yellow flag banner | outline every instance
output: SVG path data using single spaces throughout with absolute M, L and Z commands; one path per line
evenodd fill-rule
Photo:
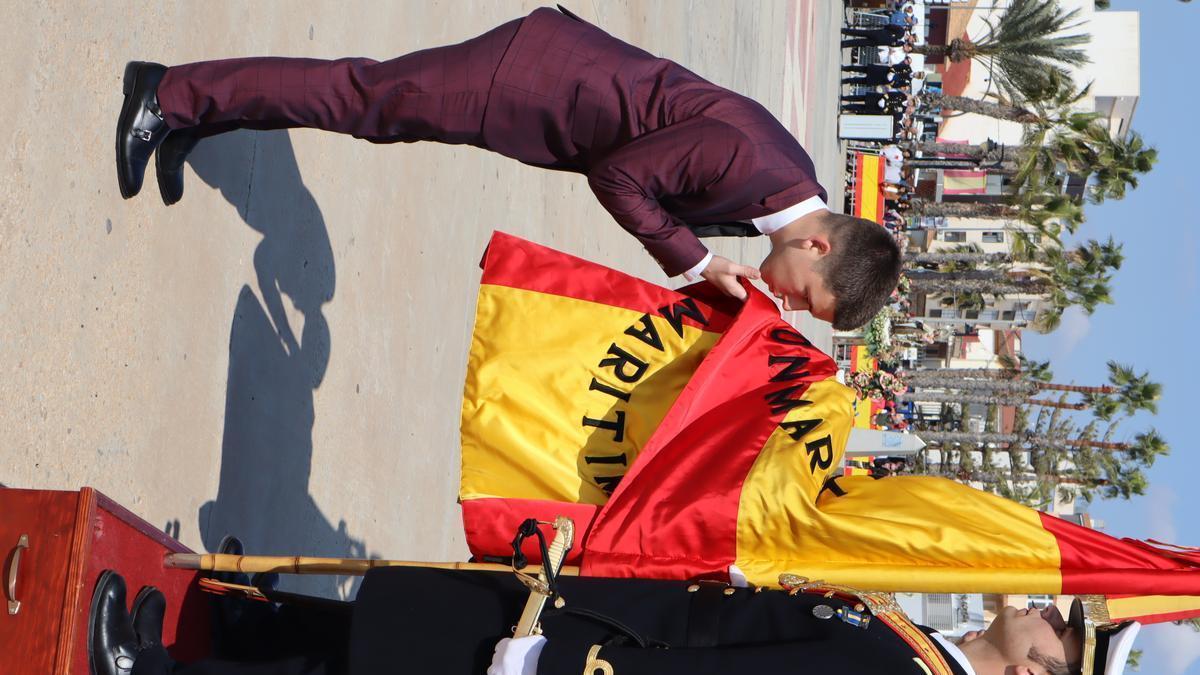
M 774 584 L 785 571 L 828 583 L 883 591 L 1200 596 L 1200 555 L 1193 549 L 1114 538 L 943 478 L 842 476 L 841 459 L 852 422 L 853 392 L 836 381 L 834 363 L 781 319 L 773 301 L 752 288 L 745 304 L 717 296 L 705 284 L 674 291 L 499 233 L 486 254 L 464 397 L 462 424 L 463 468 L 460 494 L 468 543 L 475 555 L 511 555 L 512 536 L 525 518 L 573 517 L 582 541 L 571 557 L 589 575 L 670 578 L 727 578 L 734 564 L 753 584 Z

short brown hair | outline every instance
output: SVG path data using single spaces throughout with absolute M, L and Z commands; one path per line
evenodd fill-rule
M 882 226 L 870 220 L 830 212 L 824 220 L 825 230 L 830 242 L 830 251 L 817 269 L 835 300 L 833 327 L 839 330 L 851 330 L 866 324 L 878 313 L 897 286 L 902 268 L 902 256 L 899 246 L 891 234 Z

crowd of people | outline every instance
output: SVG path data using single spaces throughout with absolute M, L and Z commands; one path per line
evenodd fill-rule
M 849 61 L 843 65 L 843 92 L 840 98 L 840 111 L 846 114 L 869 115 L 890 115 L 893 119 L 891 142 L 873 147 L 884 159 L 884 173 L 879 188 L 885 198 L 882 224 L 904 245 L 905 234 L 911 227 L 911 200 L 914 182 L 914 170 L 909 162 L 913 155 L 912 144 L 918 142 L 923 132 L 923 118 L 928 116 L 916 94 L 925 83 L 926 72 L 918 66 L 914 69 L 913 51 L 922 27 L 911 3 L 896 3 L 884 14 L 860 14 L 857 24 L 843 28 L 842 48 L 852 49 Z M 852 186 L 857 179 L 852 171 L 846 182 Z M 847 163 L 853 168 L 853 157 Z

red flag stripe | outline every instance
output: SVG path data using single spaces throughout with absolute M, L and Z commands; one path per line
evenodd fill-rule
M 673 291 L 628 275 L 502 232 L 496 231 L 481 262 L 483 272 L 481 283 L 515 288 L 598 303 L 658 316 L 660 308 L 671 306 L 690 298 L 696 301 L 707 322 L 703 324 L 685 315 L 684 324 L 717 332 L 723 331 L 739 309 L 739 302 L 722 294 L 705 281 Z
M 1193 565 L 1171 559 L 1154 551 L 1113 537 L 1104 533 L 1074 524 L 1049 514 L 1040 513 L 1042 527 L 1056 538 L 1060 554 L 1060 566 L 1062 577 L 1062 593 L 1071 594 L 1196 595 L 1200 595 L 1200 576 Z
M 575 543 L 565 560 L 566 564 L 578 564 L 582 549 L 582 543 L 600 507 L 596 505 L 552 501 L 509 498 L 477 498 L 462 501 L 463 523 L 467 541 L 472 554 L 477 559 L 487 555 L 511 555 L 511 544 L 520 524 L 529 517 L 545 522 L 554 522 L 557 516 L 567 516 L 575 522 Z M 536 539 L 525 540 L 522 550 L 532 563 L 541 563 L 541 558 Z M 530 471 L 536 471 L 536 467 L 530 467 Z

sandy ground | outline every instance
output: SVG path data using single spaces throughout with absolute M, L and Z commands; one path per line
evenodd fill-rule
M 142 197 L 124 202 L 117 192 L 112 146 L 123 64 L 134 58 L 172 63 L 245 55 L 378 58 L 462 40 L 537 7 L 527 2 L 438 1 L 306 3 L 267 1 L 251 3 L 16 3 L 1 28 L 0 119 L 4 119 L 0 225 L 0 373 L 0 482 L 13 487 L 69 489 L 92 485 L 200 551 L 229 531 L 242 535 L 250 552 L 456 560 L 466 554 L 456 503 L 460 396 L 478 276 L 477 261 L 494 227 L 666 284 L 654 261 L 599 208 L 582 176 L 542 171 L 475 149 L 428 144 L 380 146 L 317 131 L 240 132 L 205 141 L 193 155 L 183 203 L 163 207 L 150 181 Z M 620 37 L 763 102 L 806 144 L 837 203 L 843 171 L 835 131 L 837 32 L 842 4 L 834 0 L 577 2 L 574 11 Z M 765 240 L 732 240 L 714 247 L 721 254 L 755 264 L 767 252 Z M 299 587 L 324 594 L 346 594 L 352 583 L 309 577 Z M 815 342 L 829 349 L 829 328 L 802 315 L 795 320 Z

